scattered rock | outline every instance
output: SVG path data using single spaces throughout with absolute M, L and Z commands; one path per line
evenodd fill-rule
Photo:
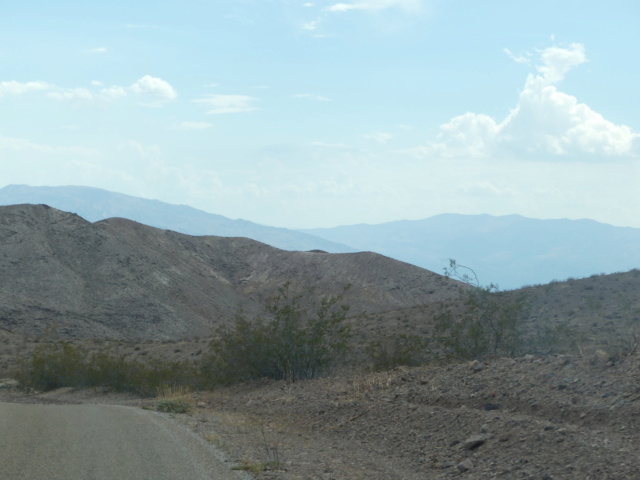
M 469 365 L 470 369 L 475 373 L 480 371 L 484 369 L 484 365 L 479 361 L 477 360 L 473 360 Z
M 462 448 L 469 450 L 474 450 L 485 443 L 487 439 L 486 435 L 474 435 L 465 440 L 462 444 Z
M 472 470 L 474 467 L 474 465 L 471 459 L 467 459 L 457 464 L 456 468 L 462 473 Z
M 18 387 L 19 383 L 18 381 L 11 379 L 2 379 L 4 380 L 0 380 L 0 390 L 4 389 L 6 390 Z

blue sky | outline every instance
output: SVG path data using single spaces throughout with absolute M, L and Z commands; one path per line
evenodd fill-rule
M 112 1 L 24 1 L 0 5 L 0 185 L 84 185 L 201 208 L 210 212 L 276 226 L 299 228 L 426 218 L 440 213 L 519 214 L 535 218 L 590 218 L 616 225 L 640 227 L 640 110 L 638 46 L 640 42 L 640 3 L 636 1 L 358 0 L 333 1 L 256 0 Z

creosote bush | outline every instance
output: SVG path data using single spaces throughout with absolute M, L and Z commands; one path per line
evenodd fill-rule
M 485 287 L 481 287 L 468 291 L 461 311 L 454 312 L 451 308 L 443 308 L 435 318 L 435 325 L 434 340 L 446 357 L 452 358 L 473 359 L 502 355 L 507 356 L 515 356 L 523 352 L 525 345 L 523 326 L 524 301 L 518 300 L 508 301 L 500 296 L 494 286 Z
M 470 268 L 460 265 L 454 260 L 450 260 L 449 268 L 445 269 L 445 275 L 458 279 L 474 287 L 466 292 L 462 306 L 455 309 L 444 305 L 434 319 L 435 329 L 433 338 L 436 349 L 447 358 L 468 359 L 476 359 L 494 356 L 516 356 L 528 353 L 543 354 L 574 349 L 578 336 L 574 329 L 564 324 L 549 326 L 539 322 L 535 325 L 527 325 L 528 309 L 528 298 L 524 296 L 507 295 L 492 284 L 487 287 L 480 286 L 475 272 Z
M 308 310 L 302 306 L 304 296 L 292 295 L 289 281 L 278 289 L 278 295 L 267 302 L 266 309 L 269 317 L 249 320 L 239 313 L 233 325 L 221 327 L 217 333 L 217 338 L 210 343 L 211 353 L 205 367 L 209 377 L 215 383 L 227 384 L 260 378 L 283 379 L 289 381 L 314 378 L 330 373 L 347 351 L 351 337 L 351 331 L 345 320 L 350 307 L 340 304 L 348 287 L 338 296 L 323 297 L 315 308 Z
M 381 371 L 390 370 L 399 366 L 407 366 L 409 367 L 425 365 L 430 360 L 430 352 L 428 348 L 429 341 L 417 335 L 403 335 L 395 335 L 382 339 L 371 342 L 365 346 L 365 350 L 370 366 L 373 371 Z
M 89 388 L 102 387 L 122 392 L 126 391 L 152 397 L 168 386 L 182 386 L 197 387 L 202 384 L 200 373 L 196 367 L 185 362 L 164 362 L 160 360 L 154 360 L 144 364 L 140 362 L 126 360 L 124 356 L 100 352 L 90 354 L 85 347 L 65 342 L 39 344 L 29 357 L 21 359 L 18 366 L 17 379 L 24 390 L 46 391 L 62 387 Z
M 291 381 L 313 378 L 330 373 L 345 354 L 350 344 L 351 331 L 345 320 L 350 307 L 340 304 L 348 286 L 341 295 L 321 298 L 312 313 L 302 306 L 303 296 L 290 294 L 290 283 L 286 283 L 266 306 L 268 317 L 249 320 L 239 313 L 233 325 L 219 328 L 217 339 L 211 342 L 210 353 L 197 363 L 164 361 L 150 358 L 144 362 L 126 359 L 123 355 L 102 352 L 91 353 L 83 346 L 61 341 L 57 341 L 39 344 L 30 355 L 19 360 L 17 379 L 24 390 L 46 391 L 62 387 L 89 388 L 101 387 L 119 391 L 127 391 L 146 396 L 161 395 L 168 390 L 184 388 L 195 389 L 265 377 Z M 173 399 L 165 407 L 174 410 Z

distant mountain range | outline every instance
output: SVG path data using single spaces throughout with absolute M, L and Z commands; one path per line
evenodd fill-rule
M 233 220 L 223 216 L 209 213 L 184 205 L 175 205 L 148 199 L 116 193 L 97 188 L 78 186 L 48 187 L 34 187 L 23 185 L 10 185 L 0 189 L 0 205 L 31 204 L 45 204 L 63 211 L 75 213 L 87 220 L 93 222 L 114 217 L 125 218 L 158 228 L 171 230 L 191 235 L 213 235 L 227 237 L 244 237 L 253 239 L 274 247 L 286 250 L 303 251 L 318 249 L 333 253 L 356 252 L 353 248 L 298 231 L 266 226 L 243 220 Z
M 640 266 L 640 229 L 616 227 L 591 220 L 537 220 L 515 215 L 504 216 L 443 214 L 422 220 L 393 222 L 376 225 L 356 225 L 325 229 L 308 229 L 302 231 L 333 241 L 347 244 L 358 249 L 374 251 L 440 273 L 448 264 L 448 259 L 455 259 L 457 263 L 472 268 L 476 273 L 481 284 L 495 283 L 504 289 L 518 288 L 525 285 L 549 283 L 554 280 L 585 277 L 595 274 L 627 271 Z
M 579 278 L 601 273 L 612 273 L 640 267 L 640 229 L 617 227 L 589 220 L 536 220 L 514 215 L 505 216 L 444 214 L 421 220 L 392 222 L 376 225 L 357 225 L 297 231 L 260 225 L 244 220 L 234 220 L 185 206 L 179 206 L 88 187 L 33 187 L 21 185 L 12 185 L 0 189 L 0 206 L 24 203 L 46 204 L 61 210 L 75 213 L 92 222 L 112 217 L 124 217 L 147 225 L 193 235 L 209 235 L 250 238 L 281 249 L 302 251 L 319 250 L 335 253 L 362 251 L 371 251 L 441 273 L 451 259 L 474 270 L 483 285 L 494 283 L 505 289 L 514 289 L 525 285 L 546 283 L 571 277 Z

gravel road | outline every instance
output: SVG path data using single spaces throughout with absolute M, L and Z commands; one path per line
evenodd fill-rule
M 233 471 L 218 458 L 213 447 L 183 427 L 157 413 L 136 408 L 110 405 L 28 405 L 0 403 L 0 479 L 5 480 L 148 480 L 233 480 L 248 478 L 243 473 Z

